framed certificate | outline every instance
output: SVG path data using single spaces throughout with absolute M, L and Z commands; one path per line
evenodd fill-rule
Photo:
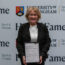
M 26 62 L 29 63 L 33 63 L 40 62 L 39 55 L 39 43 L 25 43 L 25 52 Z

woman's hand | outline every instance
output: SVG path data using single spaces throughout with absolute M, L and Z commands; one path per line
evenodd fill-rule
M 27 65 L 25 56 L 22 57 L 23 63 L 25 65 Z
M 41 64 L 42 62 L 42 56 L 40 56 L 40 62 L 37 64 Z
M 40 65 L 42 62 L 42 56 L 40 56 Z

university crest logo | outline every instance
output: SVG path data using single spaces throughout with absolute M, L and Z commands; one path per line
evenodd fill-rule
M 24 15 L 24 6 L 16 6 L 16 14 L 17 16 L 21 16 Z

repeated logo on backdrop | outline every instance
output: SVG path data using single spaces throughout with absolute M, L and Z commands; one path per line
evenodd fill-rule
M 35 7 L 39 8 L 40 12 L 44 14 L 56 14 L 57 12 L 57 7 L 54 5 L 46 5 L 44 6 L 33 6 L 31 7 Z M 31 6 L 27 6 L 27 8 L 29 7 Z
M 17 16 L 21 16 L 24 15 L 24 6 L 16 6 L 16 14 Z
M 49 56 L 49 57 L 48 61 L 51 62 L 65 62 L 65 56 Z M 18 54 L 16 54 L 16 61 L 20 60 L 19 59 Z
M 52 39 L 51 42 L 52 40 L 51 47 L 57 47 L 55 48 L 65 46 L 65 39 Z
M 0 14 L 9 14 L 10 9 L 8 8 L 0 8 Z
M 46 22 L 48 23 L 43 23 L 47 25 L 45 26 L 47 26 L 49 31 L 65 31 L 65 24 L 61 25 L 62 24 L 53 24 Z M 23 23 L 15 23 L 16 30 L 18 30 L 20 25 Z
M 59 5 L 59 13 L 65 13 L 65 5 Z
M 10 46 L 10 42 L 8 41 L 4 41 L 0 40 L 0 47 L 9 47 Z
M 12 60 L 12 55 L 11 54 L 3 53 L 1 55 L 0 53 L 1 57 L 1 60 L 5 60 L 10 61 Z
M 1 24 L 1 29 L 11 29 L 11 23 L 1 23 L 0 26 Z
M 65 56 L 49 56 L 49 62 L 65 62 Z

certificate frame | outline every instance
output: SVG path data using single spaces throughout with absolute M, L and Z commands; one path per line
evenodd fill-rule
M 33 42 L 29 43 L 25 43 L 25 53 L 26 63 L 36 63 L 40 62 L 40 58 L 39 47 L 39 43 L 37 42 Z

